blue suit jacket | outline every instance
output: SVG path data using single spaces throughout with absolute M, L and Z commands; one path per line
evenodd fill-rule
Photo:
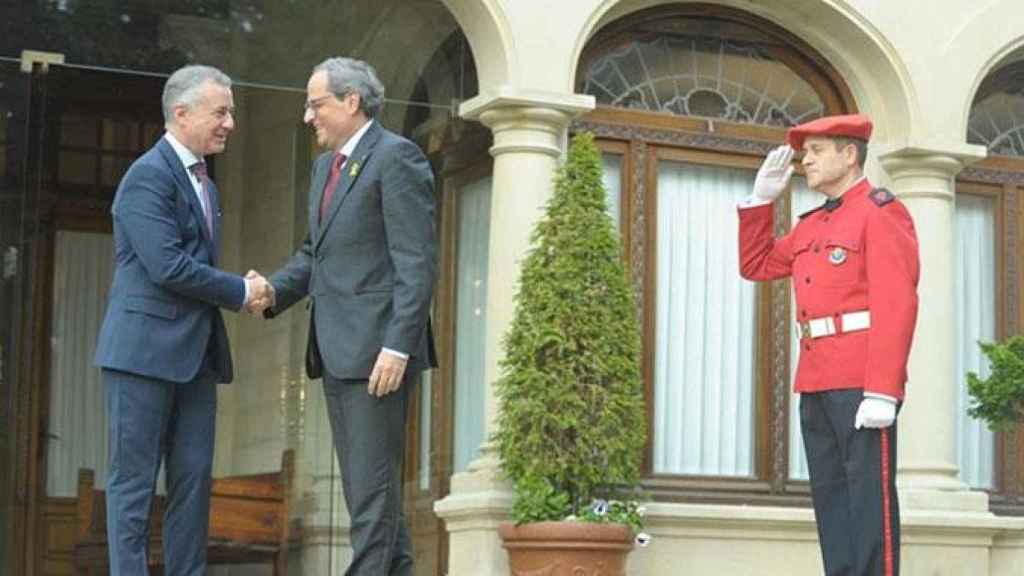
M 101 367 L 174 382 L 188 382 L 196 377 L 209 349 L 219 382 L 230 382 L 233 377 L 231 355 L 220 307 L 238 310 L 243 306 L 245 294 L 244 279 L 216 268 L 219 240 L 219 204 L 217 191 L 210 181 L 213 216 L 213 235 L 206 229 L 201 206 L 181 161 L 166 138 L 161 138 L 157 144 L 132 164 L 119 185 L 112 208 L 115 252 L 115 269 L 105 318 L 99 335 L 95 363 Z

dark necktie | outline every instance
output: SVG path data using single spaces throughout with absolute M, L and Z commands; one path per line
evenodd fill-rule
M 332 160 L 330 172 L 322 196 L 319 213 L 320 219 L 322 222 L 330 202 L 341 176 L 341 168 L 347 158 L 345 154 L 337 153 Z
M 211 199 L 208 188 L 208 177 L 206 167 L 204 162 L 198 162 L 188 167 L 194 176 L 199 180 L 205 221 L 209 235 L 212 239 L 213 234 L 212 217 L 212 208 Z
M 828 198 L 824 204 L 824 210 L 828 212 L 832 212 L 840 206 L 842 202 L 842 198 Z

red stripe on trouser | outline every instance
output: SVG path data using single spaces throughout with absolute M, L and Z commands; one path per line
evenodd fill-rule
M 893 546 L 890 483 L 889 440 L 888 429 L 881 429 L 881 470 L 883 517 L 884 576 L 893 576 Z

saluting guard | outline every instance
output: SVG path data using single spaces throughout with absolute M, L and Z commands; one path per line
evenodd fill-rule
M 753 194 L 739 205 L 740 274 L 746 279 L 762 281 L 790 277 L 794 288 L 800 348 L 795 390 L 800 393 L 800 420 L 825 571 L 828 576 L 896 576 L 899 570 L 899 509 L 896 491 L 896 415 L 904 398 L 906 367 L 917 316 L 919 268 L 918 244 L 912 218 L 903 204 L 885 189 L 873 187 L 862 172 L 873 123 L 862 114 L 825 117 L 789 129 L 787 144 L 771 151 L 756 175 Z M 793 230 L 780 238 L 774 237 L 774 202 L 787 187 L 794 170 L 791 160 L 796 150 L 803 150 L 802 164 L 810 188 L 827 196 L 824 204 L 801 215 Z

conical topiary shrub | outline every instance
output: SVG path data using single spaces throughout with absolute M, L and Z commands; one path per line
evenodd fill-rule
M 555 192 L 532 236 L 532 245 L 521 271 L 514 318 L 504 341 L 505 354 L 497 387 L 499 403 L 498 426 L 494 438 L 505 473 L 515 485 L 516 499 L 512 513 L 517 523 L 572 519 L 627 523 L 638 531 L 640 518 L 632 493 L 637 486 L 646 431 L 645 407 L 639 369 L 639 335 L 634 296 L 623 265 L 619 237 L 607 212 L 600 154 L 589 133 L 574 138 L 566 162 L 557 175 Z

